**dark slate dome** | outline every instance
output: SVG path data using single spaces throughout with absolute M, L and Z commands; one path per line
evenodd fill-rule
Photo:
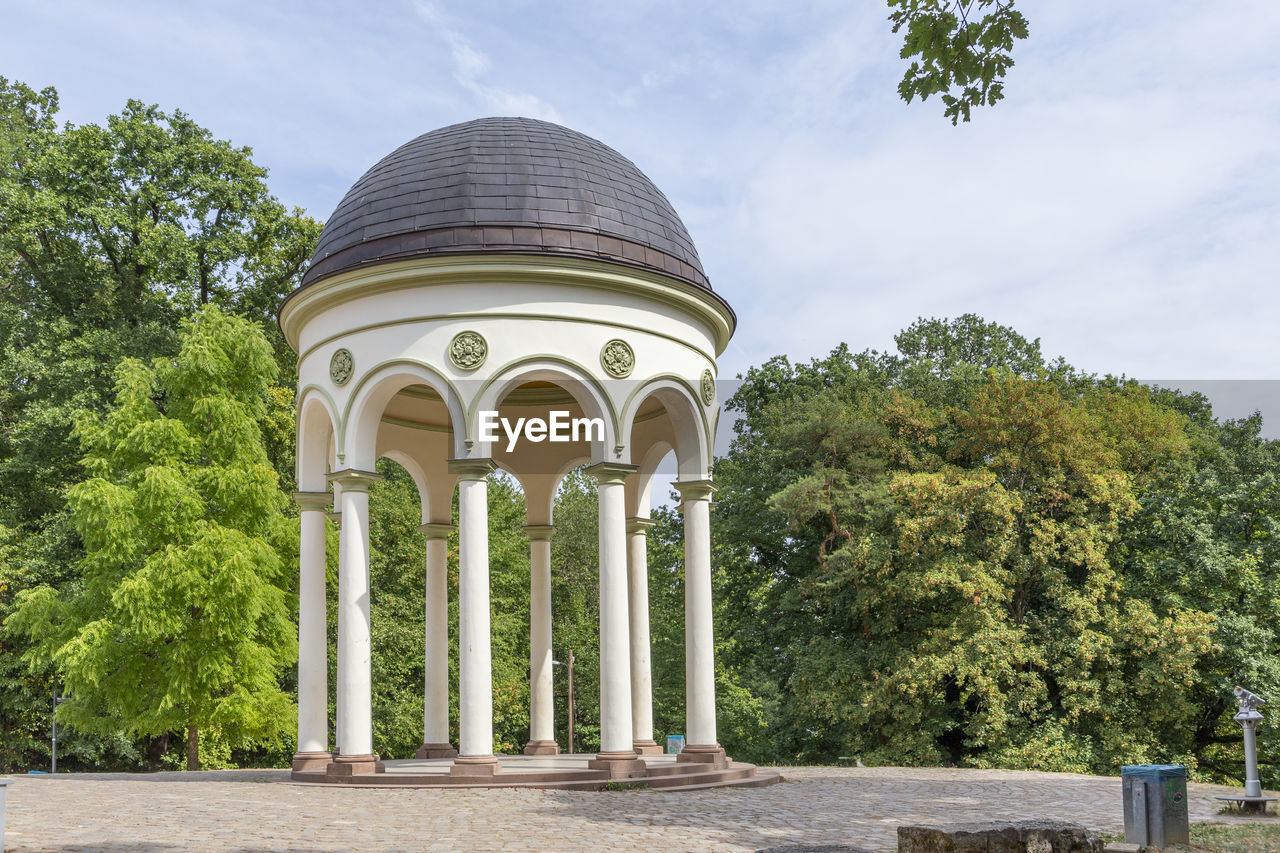
M 711 289 L 690 236 L 667 198 L 631 161 L 596 140 L 562 126 L 529 118 L 486 118 L 438 129 L 412 140 L 386 156 L 354 184 L 329 218 L 303 282 L 303 286 L 342 271 L 373 264 L 447 254 L 502 253 L 565 255 L 607 261 L 658 272 L 706 289 Z

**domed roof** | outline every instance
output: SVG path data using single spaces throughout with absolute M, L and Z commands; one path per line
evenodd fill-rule
M 325 225 L 303 285 L 355 267 L 446 254 L 501 253 L 566 255 L 606 261 L 654 271 L 710 290 L 690 235 L 666 197 L 631 161 L 594 139 L 553 123 L 525 118 L 484 118 L 435 130 L 410 141 L 383 158 L 352 186 Z

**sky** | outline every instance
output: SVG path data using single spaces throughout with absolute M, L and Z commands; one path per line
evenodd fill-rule
M 1239 417 L 1260 406 L 1280 426 L 1280 51 L 1280 4 L 1267 0 L 1211 4 L 1186 0 L 1020 2 L 1032 34 L 1016 46 L 1004 101 L 953 128 L 936 99 L 906 105 L 895 91 L 905 67 L 882 0 L 709 2 L 504 0 L 324 2 L 100 2 L 0 0 L 0 75 L 59 91 L 64 121 L 101 122 L 131 98 L 183 110 L 218 136 L 252 148 L 276 196 L 323 220 L 361 173 L 397 145 L 437 127 L 488 115 L 522 115 L 556 121 L 599 139 L 633 160 L 670 198 L 697 244 L 712 286 L 736 309 L 740 327 L 721 361 L 721 376 L 731 376 L 776 354 L 807 361 L 846 341 L 852 349 L 893 349 L 893 335 L 920 317 L 952 317 L 971 312 L 1014 328 L 1083 370 L 1220 389 L 1221 413 Z

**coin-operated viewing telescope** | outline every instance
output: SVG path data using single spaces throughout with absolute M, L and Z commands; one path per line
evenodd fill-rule
M 1264 718 L 1257 707 L 1266 703 L 1264 699 L 1240 686 L 1235 686 L 1234 692 L 1240 708 L 1233 718 L 1242 724 L 1244 732 L 1244 745 L 1246 769 L 1245 796 L 1252 797 L 1261 797 L 1262 791 L 1259 777 L 1256 750 L 1256 734 L 1255 729 L 1257 722 Z

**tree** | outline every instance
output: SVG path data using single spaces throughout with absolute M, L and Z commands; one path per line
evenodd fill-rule
M 1227 712 L 1222 685 L 1239 676 L 1271 684 L 1280 654 L 1269 620 L 1276 581 L 1270 517 L 1276 498 L 1276 452 L 1246 427 L 1216 424 L 1204 403 L 1121 380 L 1082 376 L 1061 361 L 1046 364 L 1036 343 L 973 316 L 953 321 L 922 320 L 898 337 L 898 353 L 851 353 L 844 347 L 806 366 L 775 359 L 750 372 L 729 405 L 741 412 L 731 453 L 717 463 L 719 539 L 724 549 L 726 632 L 738 642 L 728 651 L 764 702 L 777 760 L 827 760 L 854 753 L 866 760 L 1111 772 L 1121 763 L 1169 760 L 1220 768 Z
M 267 395 L 277 367 L 267 338 L 252 324 L 208 305 L 183 325 L 176 359 L 123 360 L 117 371 L 115 404 L 104 419 L 87 412 L 76 424 L 88 477 L 68 490 L 72 520 L 86 547 L 77 582 L 60 590 L 46 585 L 22 592 L 6 625 L 33 641 L 25 657 L 37 666 L 51 661 L 64 674 L 69 701 L 58 711 L 63 723 L 88 731 L 154 736 L 186 729 L 188 770 L 199 767 L 199 731 L 208 728 L 233 746 L 283 737 L 291 725 L 293 702 L 279 687 L 280 673 L 296 659 L 296 634 L 289 614 L 290 555 L 296 534 L 285 513 L 289 503 L 264 449 L 258 422 L 267 415 Z
M 567 474 L 557 490 L 553 511 L 555 530 L 551 547 L 552 640 L 556 659 L 567 663 L 570 650 L 574 653 L 575 752 L 595 751 L 599 743 L 599 605 L 598 506 L 596 480 L 578 467 Z M 560 680 L 556 698 L 556 720 L 568 720 L 567 691 Z M 567 726 L 557 726 L 562 749 L 567 749 Z M 556 674 L 562 677 L 566 675 L 562 666 Z
M 944 114 L 955 125 L 961 120 L 969 122 L 973 106 L 993 105 L 1004 97 L 1003 78 L 1014 62 L 1011 55 L 1015 39 L 1026 39 L 1029 33 L 1026 19 L 1014 6 L 1016 0 L 888 0 L 894 34 L 906 29 L 900 58 L 920 57 L 906 71 L 898 87 L 899 95 L 909 104 L 916 96 L 923 101 L 937 93 L 945 105 Z
M 132 101 L 102 124 L 59 125 L 57 92 L 0 79 L 0 377 L 0 524 L 14 533 L 0 575 L 0 620 L 7 618 L 17 592 L 42 585 L 64 588 L 77 582 L 73 570 L 84 552 L 65 500 L 68 487 L 83 478 L 80 443 L 70 429 L 79 411 L 106 412 L 114 392 L 113 366 L 128 356 L 146 361 L 178 354 L 178 325 L 206 302 L 253 319 L 271 342 L 285 377 L 292 373 L 293 357 L 274 322 L 274 305 L 298 283 L 321 225 L 297 210 L 289 211 L 268 193 L 264 169 L 252 162 L 250 150 L 217 139 L 180 111 L 167 112 Z M 0 663 L 0 733 L 6 746 L 22 743 L 21 752 L 2 751 L 0 762 L 18 765 L 48 751 L 39 742 L 50 689 L 58 682 L 54 669 L 32 672 L 17 662 L 24 648 L 22 638 L 7 637 Z M 271 392 L 272 416 L 262 423 L 271 460 L 285 481 L 292 477 L 292 391 L 277 387 Z M 86 732 L 71 733 L 65 745 L 89 761 L 136 761 L 135 745 L 115 736 L 91 742 Z
M 291 357 L 274 323 L 274 305 L 298 283 L 321 226 L 298 211 L 288 212 L 267 192 L 264 169 L 251 162 L 249 150 L 218 140 L 180 111 L 168 113 L 132 100 L 104 125 L 56 126 L 57 94 L 51 87 L 39 92 L 0 77 L 0 253 L 5 299 L 0 310 L 0 419 L 7 427 L 0 436 L 0 513 L 9 523 L 29 527 L 61 505 L 61 492 L 73 475 L 78 450 L 68 434 L 69 414 L 84 407 L 102 409 L 111 392 L 110 366 L 127 355 L 145 359 L 175 353 L 177 322 L 208 302 L 253 317 L 274 342 L 283 367 L 292 368 Z

